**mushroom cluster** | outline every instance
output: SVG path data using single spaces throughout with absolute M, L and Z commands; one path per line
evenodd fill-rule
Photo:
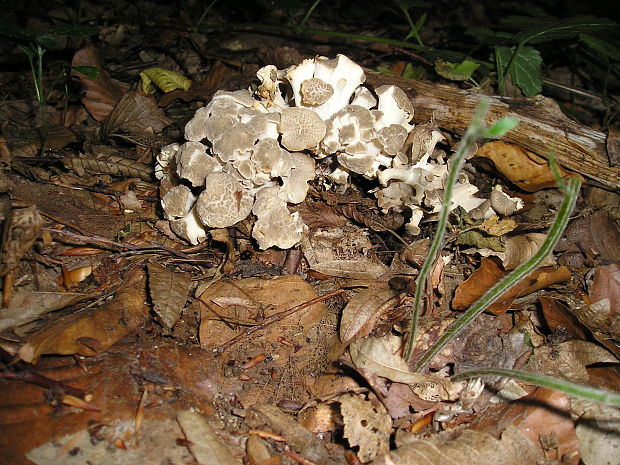
M 301 203 L 307 195 L 309 182 L 315 178 L 315 159 L 333 157 L 332 170 L 327 176 L 335 185 L 347 185 L 353 173 L 369 179 L 377 179 L 380 184 L 374 192 L 383 211 L 412 209 L 413 214 L 406 228 L 413 233 L 419 232 L 418 226 L 424 207 L 438 210 L 447 167 L 441 155 L 434 154 L 435 145 L 443 138 L 438 131 L 428 128 L 424 144 L 416 144 L 416 130 L 411 122 L 414 110 L 404 91 L 393 85 L 380 86 L 372 92 L 364 86 L 365 76 L 362 68 L 343 54 L 334 59 L 315 57 L 282 71 L 269 64 L 256 73 L 260 83 L 256 88 L 231 92 L 219 90 L 205 107 L 198 109 L 185 128 L 185 143 L 165 146 L 157 158 L 156 176 L 167 179 L 167 191 L 162 198 L 162 207 L 173 231 L 193 244 L 205 239 L 207 229 L 232 226 L 252 213 L 257 217 L 251 234 L 262 250 L 271 247 L 289 248 L 299 244 L 305 237 L 308 229 L 297 213 L 291 213 L 286 205 Z M 468 210 L 483 202 L 471 196 L 473 186 L 462 180 L 464 191 L 468 192 Z

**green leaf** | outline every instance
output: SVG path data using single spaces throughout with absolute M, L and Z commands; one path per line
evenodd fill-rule
M 465 60 L 460 63 L 453 63 L 441 60 L 437 60 L 435 63 L 435 71 L 441 76 L 447 79 L 455 81 L 464 81 L 470 79 L 472 75 L 480 65 L 472 60 Z
M 455 242 L 459 245 L 463 245 L 472 246 L 481 249 L 487 248 L 497 252 L 502 252 L 506 249 L 500 237 L 488 236 L 476 230 L 471 230 L 460 233 Z
M 620 61 L 620 48 L 608 41 L 588 34 L 580 34 L 579 37 L 581 41 L 591 48 L 595 50 L 603 55 L 616 61 Z
M 184 76 L 173 71 L 162 68 L 154 67 L 156 68 L 149 68 L 141 72 L 140 74 L 142 81 L 142 88 L 143 92 L 148 94 L 153 92 L 151 83 L 167 93 L 179 88 L 186 91 L 191 87 L 192 81 Z
M 512 47 L 496 46 L 495 51 L 496 61 L 500 72 L 505 73 L 508 66 L 508 74 L 512 78 L 512 82 L 520 88 L 526 96 L 531 96 L 539 94 L 542 88 L 542 80 L 541 69 L 542 59 L 538 50 L 531 47 Z
M 515 39 L 521 44 L 530 43 L 538 43 L 553 40 L 574 37 L 581 33 L 600 31 L 615 27 L 616 23 L 608 19 L 594 16 L 577 16 L 570 18 L 544 21 L 539 24 L 527 28 L 515 35 Z
M 100 69 L 95 66 L 83 65 L 79 65 L 77 66 L 72 66 L 72 69 L 92 80 L 96 80 L 100 73 Z

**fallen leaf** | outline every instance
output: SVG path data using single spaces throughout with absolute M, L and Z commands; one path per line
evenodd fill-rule
M 572 399 L 571 408 L 580 417 L 577 421 L 576 432 L 579 442 L 579 452 L 584 464 L 588 465 L 609 464 L 618 464 L 618 452 L 620 448 L 620 411 L 616 408 L 607 405 L 590 402 L 580 399 Z
M 36 206 L 36 205 L 23 208 L 15 208 L 10 211 L 9 216 L 4 225 L 0 271 L 0 275 L 4 275 L 11 270 L 17 267 L 22 257 L 32 246 L 39 236 L 43 220 Z
M 139 285 L 145 279 L 137 274 L 128 280 L 129 285 L 117 293 L 114 299 L 101 305 L 97 308 L 79 311 L 57 319 L 25 339 L 28 341 L 19 350 L 20 359 L 30 363 L 35 363 L 42 354 L 59 354 L 68 355 L 77 354 L 87 356 L 92 356 L 114 344 L 118 340 L 131 332 L 147 319 L 148 312 L 144 302 L 144 294 Z
M 465 281 L 457 287 L 452 303 L 452 307 L 457 310 L 463 310 L 468 308 L 486 293 L 486 291 L 506 276 L 508 272 L 503 270 L 495 259 L 486 257 L 482 259 L 480 267 Z M 496 315 L 500 315 L 509 309 L 513 302 L 518 296 L 523 296 L 557 283 L 569 281 L 572 275 L 566 267 L 562 266 L 557 268 L 547 267 L 540 268 L 524 279 L 497 299 L 492 305 L 488 307 L 487 311 Z
M 509 144 L 501 141 L 488 142 L 478 149 L 474 156 L 488 158 L 493 162 L 497 170 L 520 188 L 528 192 L 533 192 L 544 188 L 556 186 L 556 181 L 549 167 L 547 160 L 516 145 Z M 568 173 L 560 168 L 560 172 L 563 177 Z
M 241 465 L 241 461 L 235 459 L 227 447 L 222 443 L 211 427 L 201 415 L 194 411 L 187 410 L 177 413 L 177 419 L 186 438 L 189 442 L 188 447 L 194 457 L 199 465 Z
M 587 306 L 578 311 L 577 316 L 590 330 L 601 332 L 617 341 L 620 341 L 620 264 L 613 264 L 609 265 L 596 267 L 593 280 L 590 288 L 590 292 L 586 300 Z
M 340 410 L 344 424 L 344 437 L 348 440 L 350 447 L 359 447 L 357 455 L 360 461 L 364 463 L 374 459 L 379 455 L 386 453 L 389 449 L 389 443 L 392 426 L 391 418 L 381 403 L 377 402 L 372 402 L 354 394 L 347 394 L 334 399 L 340 403 Z
M 126 85 L 118 81 L 111 78 L 109 74 L 104 68 L 103 63 L 96 48 L 92 45 L 88 45 L 75 53 L 72 60 L 72 67 L 81 66 L 94 66 L 100 71 L 95 79 L 87 76 L 74 69 L 72 76 L 77 77 L 84 89 L 84 94 L 82 98 L 82 103 L 93 118 L 98 121 L 103 121 L 121 99 L 125 91 Z
M 393 381 L 412 385 L 413 391 L 423 399 L 435 401 L 444 400 L 453 400 L 457 398 L 463 383 L 452 383 L 448 378 L 444 378 L 437 375 L 428 375 L 411 372 L 406 362 L 398 353 L 402 340 L 396 336 L 386 336 L 379 338 L 371 337 L 354 341 L 349 348 L 351 358 L 356 368 L 370 372 L 375 375 L 383 377 Z
M 154 98 L 137 92 L 127 92 L 107 116 L 102 127 L 102 134 L 108 136 L 117 132 L 138 136 L 151 131 L 157 133 L 161 132 L 163 128 L 173 123 L 165 114 L 163 110 L 157 106 Z
M 620 261 L 620 230 L 612 220 L 606 211 L 600 210 L 592 214 L 579 218 L 568 227 L 560 244 L 564 250 L 573 250 L 581 254 L 585 254 L 587 259 L 594 260 L 598 264 L 605 265 L 611 262 Z
M 537 233 L 529 233 L 520 235 L 507 237 L 505 240 L 505 250 L 502 258 L 503 268 L 508 271 L 516 269 L 520 265 L 528 261 L 538 250 L 546 238 L 547 234 Z M 551 253 L 543 262 L 541 266 L 550 266 L 556 263 Z
M 150 296 L 153 303 L 153 307 L 160 320 L 162 325 L 166 332 L 170 332 L 179 319 L 188 297 L 191 282 L 187 274 L 176 273 L 155 262 L 149 262 L 147 266 L 148 270 Z
M 363 289 L 351 298 L 343 310 L 341 320 L 339 333 L 341 342 L 346 345 L 355 340 L 369 335 L 375 327 L 380 317 L 391 307 L 386 304 L 399 293 L 389 289 Z

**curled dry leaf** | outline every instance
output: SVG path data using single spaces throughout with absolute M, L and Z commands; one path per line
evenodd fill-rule
M 521 235 L 509 237 L 505 239 L 505 249 L 502 260 L 504 269 L 508 271 L 516 269 L 521 264 L 526 262 L 536 253 L 548 235 L 540 233 L 529 233 Z M 543 266 L 550 266 L 556 263 L 552 255 L 549 255 L 543 263 Z
M 620 341 L 620 264 L 612 264 L 610 265 L 597 267 L 594 273 L 594 277 L 588 298 L 589 305 L 579 311 L 578 318 L 594 331 L 599 331 L 610 336 L 616 341 Z
M 475 155 L 476 156 L 490 159 L 498 170 L 518 187 L 528 192 L 533 192 L 543 188 L 552 187 L 556 184 L 554 176 L 549 167 L 547 160 L 516 145 L 509 144 L 501 141 L 493 141 L 485 144 L 479 148 Z M 564 170 L 560 169 L 560 173 L 564 176 L 567 174 Z
M 355 340 L 369 335 L 375 327 L 379 319 L 385 311 L 394 306 L 397 302 L 393 298 L 399 294 L 391 289 L 371 289 L 362 290 L 353 297 L 347 304 L 343 311 L 340 327 L 340 339 L 342 343 L 346 345 Z
M 447 378 L 436 375 L 428 375 L 411 372 L 406 362 L 399 354 L 402 341 L 398 336 L 387 336 L 380 338 L 368 338 L 355 340 L 349 348 L 352 361 L 357 369 L 366 370 L 377 376 L 383 377 L 395 382 L 409 384 L 414 392 L 423 399 L 432 401 L 449 400 L 455 400 L 464 384 L 460 382 L 454 383 Z
M 358 457 L 361 462 L 365 463 L 388 451 L 390 435 L 392 428 L 391 418 L 381 403 L 368 401 L 358 395 L 352 394 L 346 394 L 336 399 L 340 404 L 340 410 L 344 423 L 344 436 L 348 441 L 351 447 L 359 446 Z
M 9 217 L 4 223 L 3 239 L 0 269 L 0 275 L 4 275 L 9 271 L 17 266 L 23 256 L 32 246 L 39 236 L 43 220 L 36 206 L 34 205 L 24 208 L 18 208 L 11 210 Z
M 619 229 L 606 211 L 599 210 L 593 214 L 579 218 L 566 229 L 565 238 L 560 244 L 565 248 L 577 251 L 584 254 L 590 259 L 596 259 L 596 262 L 604 265 L 616 261 L 620 261 L 620 231 Z
M 104 68 L 103 63 L 96 48 L 92 44 L 77 51 L 74 56 L 72 62 L 72 67 L 81 66 L 92 66 L 98 68 L 98 76 L 94 80 L 74 70 L 72 76 L 77 77 L 84 89 L 82 103 L 90 115 L 97 121 L 103 121 L 116 105 L 123 95 L 126 85 L 111 78 L 109 74 Z
M 164 329 L 168 332 L 170 332 L 179 319 L 188 297 L 191 282 L 188 275 L 174 272 L 159 264 L 154 262 L 148 263 L 149 289 L 151 298 L 155 312 L 158 316 Z
M 618 451 L 620 447 L 620 409 L 579 399 L 571 399 L 571 407 L 572 413 L 578 415 L 579 419 L 576 428 L 576 434 L 579 439 L 579 452 L 582 460 L 586 465 L 613 464 L 618 462 Z
M 465 281 L 457 288 L 452 303 L 452 307 L 457 310 L 465 310 L 485 294 L 489 289 L 509 273 L 502 269 L 496 260 L 492 258 L 483 258 L 480 267 Z M 562 266 L 557 268 L 547 267 L 540 268 L 525 279 L 498 298 L 495 303 L 486 310 L 498 316 L 508 310 L 517 297 L 524 296 L 557 283 L 566 282 L 571 279 L 571 273 L 566 267 Z

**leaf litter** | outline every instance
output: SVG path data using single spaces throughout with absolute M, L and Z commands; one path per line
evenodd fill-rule
M 4 132 L 2 186 L 4 231 L 2 246 L 3 304 L 0 319 L 1 376 L 0 443 L 10 463 L 150 462 L 187 463 L 356 463 L 391 464 L 468 462 L 487 463 L 607 463 L 619 441 L 617 409 L 576 399 L 555 391 L 497 377 L 481 383 L 451 381 L 450 374 L 482 367 L 518 368 L 612 389 L 618 385 L 618 243 L 617 208 L 604 198 L 581 206 L 551 261 L 519 284 L 435 356 L 428 371 L 416 374 L 400 354 L 415 278 L 427 253 L 435 222 L 431 205 L 416 237 L 401 227 L 410 211 L 384 212 L 368 192 L 368 180 L 356 177 L 346 192 L 334 190 L 326 176 L 311 185 L 311 197 L 292 208 L 308 225 L 308 239 L 295 250 L 259 250 L 251 239 L 252 217 L 224 230 L 211 230 L 205 240 L 195 245 L 182 241 L 163 219 L 157 202 L 172 186 L 170 179 L 155 179 L 152 168 L 164 145 L 181 141 L 184 124 L 219 90 L 248 89 L 260 63 L 249 51 L 260 44 L 261 65 L 274 63 L 279 70 L 317 53 L 332 56 L 342 51 L 332 45 L 310 50 L 305 42 L 286 47 L 275 37 L 219 43 L 219 49 L 203 49 L 204 33 L 189 36 L 198 53 L 182 53 L 178 37 L 163 36 L 161 50 L 143 50 L 132 69 L 119 58 L 135 40 L 120 24 L 111 28 L 98 48 L 85 42 L 74 49 L 72 74 L 83 93 L 73 97 L 62 120 L 59 102 L 48 101 L 50 122 L 69 132 L 47 139 L 45 159 L 38 159 L 42 142 L 35 137 L 24 147 L 18 132 Z M 427 305 L 413 358 L 439 338 L 450 322 L 494 284 L 535 252 L 559 202 L 554 196 L 555 181 L 545 159 L 524 147 L 495 141 L 480 146 L 468 170 L 486 200 L 504 194 L 508 211 L 489 218 L 479 212 L 453 215 L 450 235 L 424 293 Z M 146 96 L 136 90 L 139 72 L 156 68 L 183 84 L 183 89 Z M 372 52 L 349 51 L 360 61 L 373 64 Z M 453 135 L 436 149 L 445 155 L 459 138 Z M 97 67 L 96 77 L 85 73 L 84 65 Z M 85 259 L 79 249 L 99 252 Z M 316 165 L 329 173 L 328 160 Z M 411 148 L 423 154 L 426 146 Z

